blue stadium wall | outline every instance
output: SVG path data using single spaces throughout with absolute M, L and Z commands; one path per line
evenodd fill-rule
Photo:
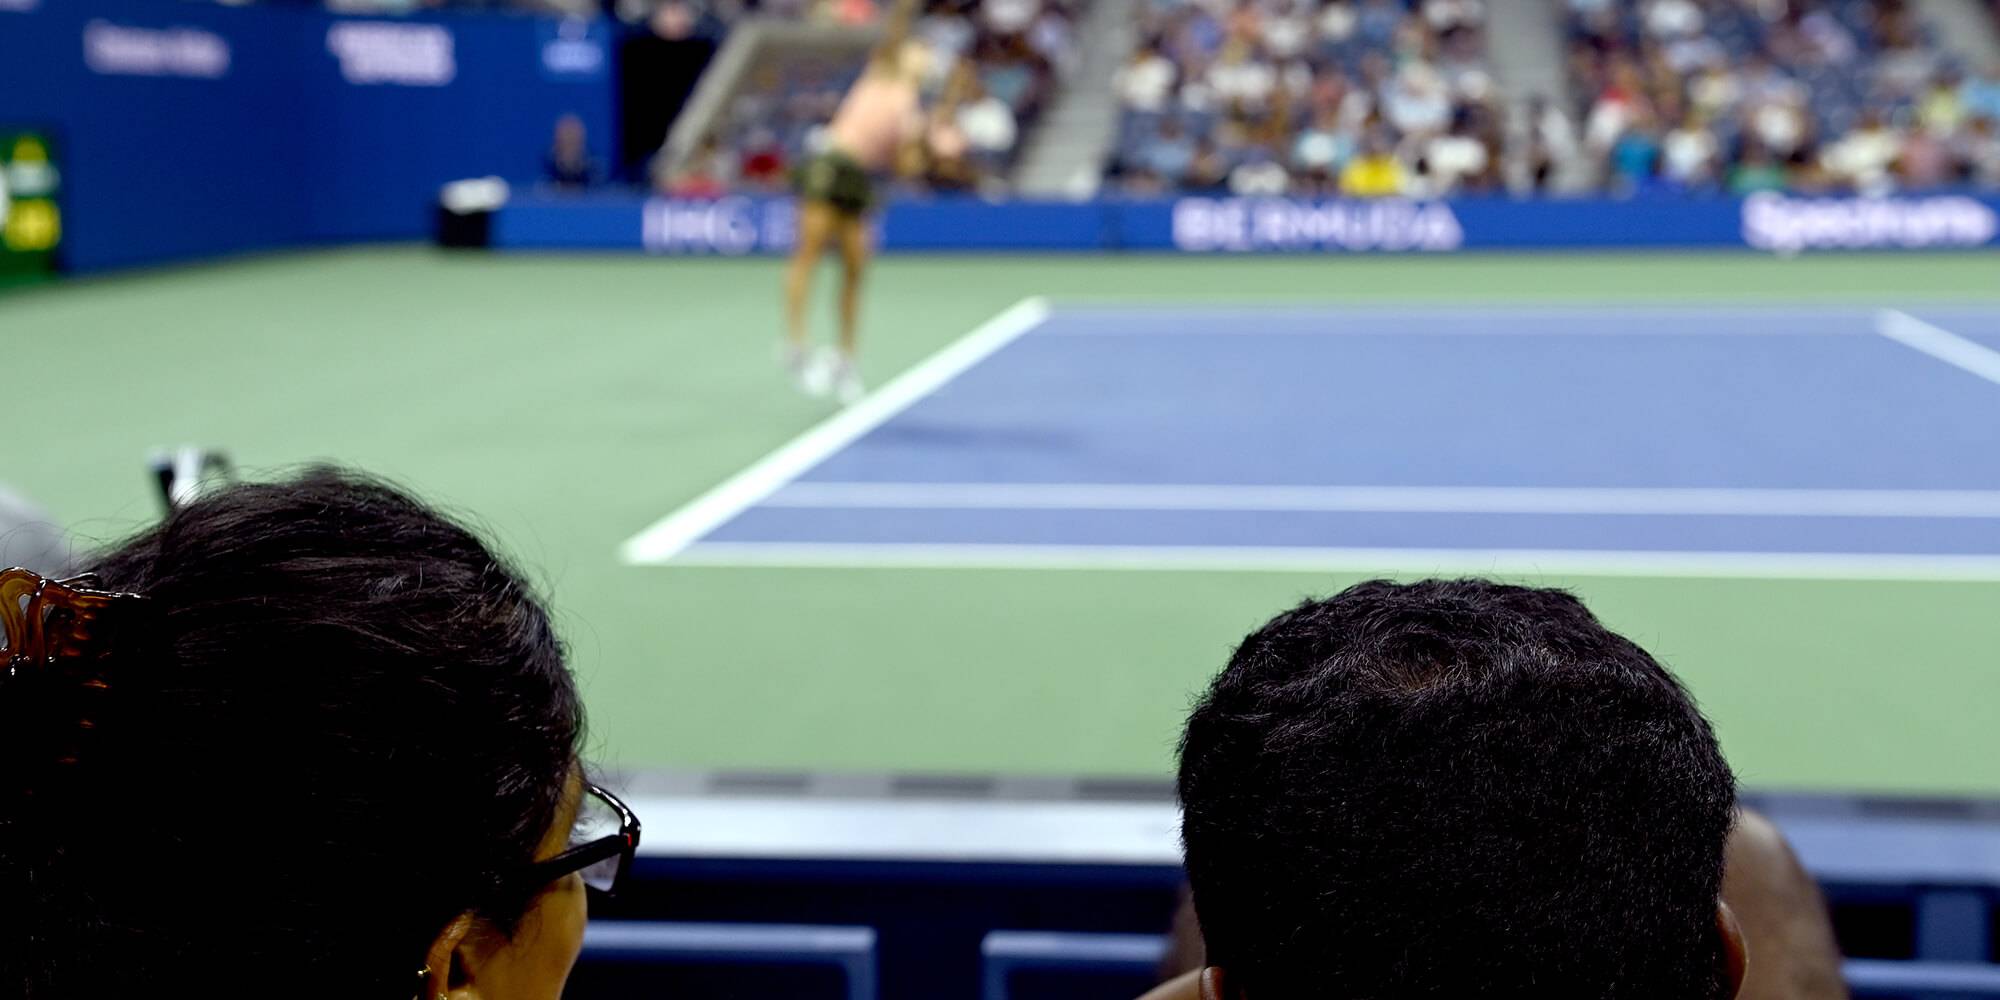
M 1951 193 L 1887 198 L 1805 198 L 1763 193 L 1746 198 L 1657 196 L 1631 199 L 1518 200 L 1503 198 L 1356 201 L 1195 197 L 1075 202 L 991 201 L 965 197 L 895 200 L 880 215 L 878 238 L 887 250 L 1223 252 L 1444 252 L 1507 249 L 1677 248 L 1748 249 L 1779 253 L 1831 250 L 1972 249 L 2000 244 L 2000 195 Z M 795 239 L 794 209 L 788 197 L 734 197 L 702 201 L 604 194 L 516 197 L 494 215 L 492 243 L 506 250 L 628 250 L 674 255 L 741 255 L 785 252 Z
M 232 7 L 151 0 L 10 0 L 0 4 L 0 123 L 51 130 L 63 148 L 64 260 L 77 271 L 308 243 L 421 237 L 430 232 L 438 185 L 456 178 L 491 175 L 528 183 L 538 175 L 556 118 L 573 112 L 586 122 L 596 158 L 606 162 L 614 129 L 610 24 L 488 14 L 345 19 L 306 7 Z

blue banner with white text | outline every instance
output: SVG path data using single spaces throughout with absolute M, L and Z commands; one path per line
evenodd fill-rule
M 1806 198 L 1760 193 L 1746 198 L 1522 200 L 1464 199 L 1431 202 L 1210 198 L 1044 202 L 947 198 L 891 201 L 878 220 L 878 241 L 887 251 L 1119 251 L 1213 253 L 1434 253 L 1466 250 L 1744 248 L 1783 254 L 1827 250 L 1969 249 L 1994 245 L 2000 234 L 2000 197 L 1959 194 L 1877 198 Z M 599 195 L 517 197 L 495 214 L 492 243 L 500 248 L 627 250 L 674 255 L 733 255 L 783 253 L 794 243 L 793 203 L 786 197 L 748 197 L 690 200 Z
M 233 6 L 141 0 L 5 0 L 0 3 L 0 125 L 41 130 L 62 138 L 64 236 L 60 252 L 69 270 L 81 270 L 334 240 L 420 238 L 430 233 L 438 187 L 457 178 L 491 175 L 526 184 L 540 176 L 557 118 L 573 114 L 584 123 L 594 159 L 607 162 L 614 130 L 611 26 L 607 21 L 442 12 L 383 18 L 336 16 L 311 6 Z

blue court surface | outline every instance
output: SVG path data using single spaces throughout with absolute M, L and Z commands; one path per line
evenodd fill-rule
M 900 565 L 1547 572 L 2000 579 L 2000 312 L 1990 307 L 1379 307 L 1054 305 L 1029 299 L 626 544 L 626 560 L 639 563 L 896 566 Z

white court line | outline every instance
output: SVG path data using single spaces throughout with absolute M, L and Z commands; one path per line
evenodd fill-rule
M 1640 306 L 1642 313 L 1684 320 L 1686 325 L 1667 327 L 1631 327 L 1602 322 L 1612 306 L 1409 307 L 1366 303 L 1332 303 L 1259 307 L 1200 306 L 1172 309 L 1064 299 L 1065 314 L 1086 315 L 1093 310 L 1106 311 L 1125 317 L 1159 315 L 1179 322 L 1134 322 L 1095 324 L 1063 324 L 1047 332 L 1054 338 L 1297 337 L 1589 337 L 1867 337 L 1873 333 L 1864 322 L 1867 312 L 1859 307 L 1798 307 L 1779 305 L 1753 305 L 1740 308 L 1705 306 Z M 1325 325 L 1265 326 L 1260 319 L 1301 317 L 1329 319 Z M 1590 319 L 1598 322 L 1547 327 L 1534 324 L 1535 319 Z M 1411 328 L 1392 323 L 1414 316 L 1428 322 L 1444 320 L 1448 325 L 1421 325 Z M 1186 325 L 1186 319 L 1208 316 L 1223 321 L 1223 325 Z M 1768 324 L 1768 320 L 1794 318 L 1802 314 L 1815 321 Z M 1746 321 L 1719 326 L 1714 321 L 1718 316 Z M 1828 318 L 1850 321 L 1843 323 L 1822 322 Z
M 1253 326 L 1198 327 L 1137 324 L 1108 324 L 1100 326 L 1066 326 L 1050 331 L 1049 337 L 1064 339 L 1135 338 L 1151 339 L 1213 337 L 1220 338 L 1277 337 L 1453 337 L 1507 338 L 1554 337 L 1610 338 L 1631 337 L 1712 337 L 1735 338 L 1770 337 L 1863 337 L 1871 335 L 1867 329 L 1772 328 L 1742 329 L 1689 327 L 1684 329 L 1631 329 L 1612 327 L 1540 328 L 1499 325 L 1481 328 L 1423 328 L 1411 329 L 1379 326 L 1275 327 Z M 1374 318 L 1343 315 L 1340 320 L 1369 319 Z M 1242 322 L 1241 317 L 1229 317 L 1233 322 Z
M 2000 518 L 2000 491 L 1714 488 L 1296 486 L 1178 484 L 927 483 L 793 481 L 767 498 L 762 506 L 825 509 L 929 509 L 1459 513 L 1932 518 Z
M 645 818 L 648 832 L 638 851 L 645 856 L 978 862 L 1098 863 L 1176 865 L 1180 862 L 1178 810 L 1174 803 L 978 801 L 718 796 L 628 797 L 632 809 Z
M 675 562 L 677 566 L 874 569 L 981 569 L 1359 573 L 1462 575 L 1470 574 L 1533 577 L 1561 575 L 1929 581 L 2000 581 L 2000 556 L 1945 554 L 1939 555 L 1581 550 L 1443 549 L 965 544 L 870 544 L 765 542 L 703 542 L 688 547 Z
M 627 564 L 660 564 L 670 560 L 698 538 L 770 495 L 773 491 L 904 410 L 1045 320 L 1050 310 L 1046 299 L 1038 296 L 1021 300 L 948 346 L 915 365 L 857 403 L 840 411 L 699 497 L 635 535 L 621 546 L 621 557 Z
M 2000 385 L 2000 352 L 1897 310 L 1882 310 L 1876 316 L 1876 330 L 1883 336 Z
M 638 854 L 653 858 L 1104 864 L 1178 866 L 1181 860 L 1179 808 L 1171 802 L 968 800 L 712 795 L 626 795 L 627 804 L 647 823 Z M 1774 814 L 1808 869 L 1819 875 L 1853 883 L 2000 884 L 2000 832 L 1985 824 L 1935 820 Z

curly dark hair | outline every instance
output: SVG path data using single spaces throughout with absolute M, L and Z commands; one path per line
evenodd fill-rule
M 1187 868 L 1211 963 L 1224 969 L 1232 988 L 1255 1000 L 1520 997 L 1602 1000 L 1719 1000 L 1728 990 L 1716 917 L 1725 842 L 1734 817 L 1735 781 L 1709 725 L 1680 684 L 1644 650 L 1603 627 L 1570 593 L 1471 580 L 1367 583 L 1285 612 L 1246 638 L 1194 710 L 1181 743 L 1179 781 Z
M 0 783 L 0 990 L 25 998 L 106 998 L 164 991 L 209 997 L 268 993 L 275 982 L 290 996 L 407 1000 L 430 941 L 456 916 L 471 911 L 510 934 L 539 889 L 509 884 L 556 822 L 583 731 L 583 709 L 546 608 L 524 580 L 467 529 L 394 487 L 350 473 L 320 468 L 284 481 L 233 486 L 191 504 L 88 564 L 106 589 L 143 594 L 145 611 L 120 637 L 112 676 L 84 746 L 57 782 Z M 0 730 L 35 733 L 64 702 L 0 684 Z M 0 741 L 0 770 L 48 774 L 31 739 Z

